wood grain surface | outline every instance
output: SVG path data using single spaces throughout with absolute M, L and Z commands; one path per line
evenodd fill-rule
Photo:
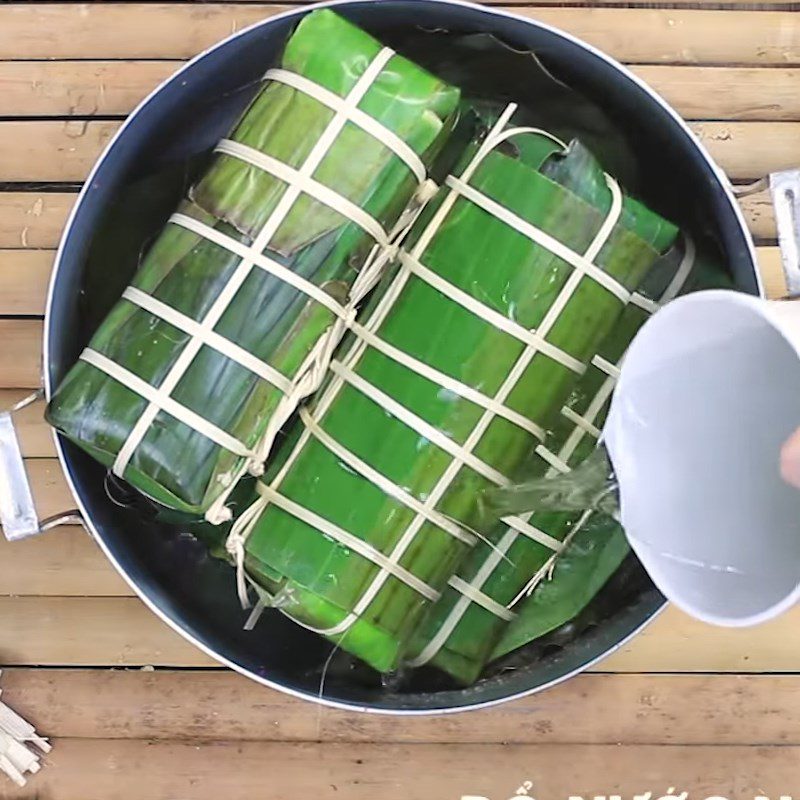
M 42 320 L 29 319 L 0 318 L 0 381 L 0 388 L 38 387 L 41 382 Z
M 10 3 L 0 6 L 0 59 L 187 59 L 234 32 L 285 10 L 288 6 L 265 3 L 153 3 Z M 717 10 L 674 8 L 543 7 L 516 5 L 507 8 L 520 16 L 531 17 L 564 30 L 596 46 L 621 61 L 643 64 L 656 63 L 785 66 L 800 65 L 800 21 L 791 10 Z
M 601 792 L 630 797 L 650 786 L 678 785 L 703 798 L 724 792 L 727 797 L 778 796 L 796 781 L 800 747 L 597 745 L 577 747 L 573 745 L 433 744 L 398 745 L 376 742 L 359 744 L 246 742 L 176 743 L 163 741 L 58 739 L 43 771 L 35 777 L 39 797 L 49 800 L 144 800 L 224 798 L 228 800 L 250 800 L 254 797 L 288 800 L 298 797 L 343 797 L 349 800 L 423 800 L 471 797 L 508 798 L 526 780 L 536 781 L 537 794 L 544 797 L 591 796 Z M 3 797 L 8 800 L 34 797 L 32 790 L 10 790 Z M 747 765 L 746 771 L 731 771 L 736 764 Z
M 3 695 L 30 720 L 56 737 L 90 739 L 233 740 L 426 743 L 569 744 L 637 744 L 800 745 L 800 732 L 796 723 L 800 700 L 795 677 L 766 675 L 686 675 L 586 674 L 539 695 L 474 713 L 401 719 L 322 708 L 261 686 L 228 670 L 208 670 L 74 669 L 10 668 L 3 672 Z

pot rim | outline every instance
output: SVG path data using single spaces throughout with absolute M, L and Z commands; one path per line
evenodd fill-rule
M 379 707 L 332 699 L 300 691 L 264 677 L 215 652 L 158 607 L 127 573 L 100 535 L 73 481 L 59 436 L 53 431 L 58 459 L 70 490 L 80 511 L 85 527 L 117 571 L 146 606 L 172 629 L 215 661 L 267 687 L 304 700 L 310 700 L 331 708 L 392 716 L 416 716 L 449 714 L 486 708 L 529 696 L 549 688 L 581 673 L 620 649 L 664 611 L 666 600 L 642 622 L 607 650 L 573 669 L 539 685 L 501 697 L 462 705 L 423 709 Z M 252 24 L 228 36 L 194 56 L 141 100 L 106 145 L 87 176 L 65 224 L 56 253 L 47 293 L 43 331 L 43 378 L 45 398 L 48 402 L 53 388 L 50 372 L 47 366 L 50 362 L 51 314 L 56 282 L 64 251 L 75 220 L 97 173 L 112 149 L 139 113 L 168 84 L 190 69 L 203 58 L 249 32 L 278 20 L 303 16 L 319 8 L 335 8 L 339 6 L 370 5 L 375 0 L 327 0 L 322 2 L 287 10 Z M 462 0 L 430 0 L 440 5 L 474 10 L 486 14 L 508 18 L 544 30 L 585 50 L 610 65 L 622 76 L 632 82 L 667 113 L 689 139 L 713 173 L 721 187 L 744 237 L 757 284 L 759 296 L 764 297 L 764 288 L 757 264 L 753 240 L 728 178 L 712 158 L 700 140 L 671 106 L 646 83 L 618 61 L 592 45 L 552 25 L 507 11 Z

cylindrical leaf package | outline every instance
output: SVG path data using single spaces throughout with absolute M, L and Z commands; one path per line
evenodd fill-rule
M 567 148 L 547 133 L 512 127 L 509 107 L 480 145 L 469 150 L 415 226 L 407 243 L 332 361 L 329 376 L 259 486 L 260 497 L 234 528 L 232 549 L 243 548 L 246 572 L 269 596 L 267 601 L 383 672 L 396 668 L 406 655 L 410 644 L 447 617 L 447 598 L 461 593 L 503 615 L 504 609 L 485 595 L 472 592 L 458 565 L 486 548 L 479 498 L 490 488 L 510 484 L 536 460 L 547 466 L 547 423 L 565 402 L 644 274 L 675 235 L 675 228 L 623 195 L 613 181 L 599 172 L 605 196 L 595 205 L 548 177 L 545 171 L 558 161 L 568 173 L 581 148 Z M 507 520 L 526 536 L 537 535 L 522 519 Z
M 229 137 L 220 142 L 209 170 L 193 187 L 145 256 L 131 284 L 57 390 L 48 409 L 48 420 L 60 431 L 146 495 L 170 508 L 218 521 L 225 519 L 224 499 L 244 471 L 260 471 L 274 436 L 302 398 L 318 384 L 331 341 L 334 321 L 348 319 L 356 302 L 353 287 L 386 244 L 396 223 L 448 139 L 458 116 L 459 91 L 393 52 L 330 10 L 319 10 L 305 17 L 287 43 L 278 67 L 267 72 L 264 84 Z

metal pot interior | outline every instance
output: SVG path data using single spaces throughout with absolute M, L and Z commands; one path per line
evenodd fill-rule
M 469 689 L 455 689 L 433 673 L 422 673 L 411 680 L 384 681 L 338 654 L 331 659 L 323 686 L 320 679 L 332 646 L 273 611 L 265 614 L 254 631 L 245 631 L 230 567 L 207 556 L 202 545 L 176 527 L 157 523 L 115 503 L 106 491 L 103 469 L 69 443 L 60 443 L 66 471 L 94 533 L 112 560 L 147 602 L 183 634 L 226 663 L 256 679 L 297 694 L 335 704 L 389 711 L 426 712 L 479 706 L 533 691 L 571 674 L 610 651 L 644 624 L 665 602 L 632 557 L 579 618 L 529 648 Z M 204 152 L 229 129 L 304 10 L 275 18 L 226 41 L 189 65 L 152 96 L 129 121 L 90 177 L 62 243 L 51 293 L 46 328 L 46 378 L 48 389 L 58 383 L 135 269 L 141 252 L 169 215 L 187 179 L 202 165 Z M 716 172 L 672 113 L 644 88 L 602 56 L 548 28 L 483 8 L 424 0 L 341 3 L 337 10 L 390 43 L 419 41 L 415 26 L 464 33 L 489 33 L 516 49 L 534 51 L 551 72 L 587 98 L 593 98 L 624 135 L 645 201 L 688 228 L 729 265 L 739 287 L 755 294 L 757 285 L 748 237 Z M 526 86 L 507 73 L 497 78 L 497 97 L 525 97 Z M 109 243 L 104 232 L 111 218 L 130 220 L 122 235 L 116 227 L 113 264 L 102 255 Z M 446 58 L 437 66 L 447 72 Z

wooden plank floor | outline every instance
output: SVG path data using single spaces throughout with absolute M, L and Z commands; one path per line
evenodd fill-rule
M 487 711 L 436 718 L 400 720 L 321 709 L 267 690 L 216 666 L 155 618 L 132 594 L 81 529 L 68 527 L 40 539 L 9 546 L 0 536 L 0 660 L 3 696 L 55 741 L 45 769 L 20 791 L 0 777 L 0 799 L 95 800 L 183 800 L 322 797 L 440 800 L 468 795 L 507 798 L 527 779 L 538 798 L 653 792 L 656 797 L 671 787 L 706 796 L 744 797 L 790 795 L 800 787 L 800 609 L 751 632 L 705 628 L 670 608 L 644 633 L 588 674 L 543 694 Z M 185 59 L 230 33 L 287 7 L 263 2 L 87 3 L 0 3 L 0 409 L 11 404 L 39 382 L 41 317 L 53 253 L 81 180 L 126 113 Z M 800 164 L 800 7 L 789 2 L 680 3 L 514 4 L 513 11 L 564 28 L 626 62 L 684 115 L 732 180 L 745 180 Z M 22 444 L 41 514 L 51 514 L 71 504 L 38 403 L 19 415 Z M 771 292 L 781 292 L 774 222 L 767 198 L 757 194 L 742 203 Z

